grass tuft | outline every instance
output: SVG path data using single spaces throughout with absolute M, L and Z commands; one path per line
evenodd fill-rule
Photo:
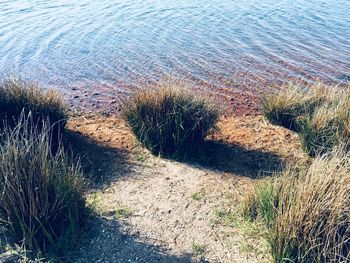
M 349 203 L 350 197 L 350 155 L 343 150 L 339 150 L 326 155 L 316 157 L 310 166 L 305 169 L 296 168 L 292 166 L 281 175 L 270 181 L 270 185 L 264 189 L 272 189 L 276 197 L 274 202 L 269 201 L 265 209 L 257 211 L 262 219 L 266 214 L 274 213 L 265 219 L 269 233 L 267 237 L 271 247 L 271 251 L 275 262 L 346 262 L 350 257 L 350 207 Z M 246 204 L 260 204 L 265 203 L 267 199 L 266 195 L 256 194 L 255 202 L 249 202 Z
M 196 201 L 200 201 L 198 200 L 202 199 L 202 196 L 200 192 L 196 192 L 191 194 L 191 198 Z
M 338 87 L 330 87 L 317 83 L 310 87 L 304 88 L 299 85 L 291 85 L 283 89 L 276 94 L 264 97 L 261 101 L 264 115 L 271 123 L 279 125 L 298 132 L 305 150 L 312 156 L 329 152 L 341 144 L 348 145 L 350 140 L 350 87 L 342 89 Z
M 342 145 L 348 148 L 350 137 L 350 96 L 349 98 L 350 93 L 345 93 L 337 99 L 337 103 L 331 104 L 324 104 L 317 109 L 312 116 L 306 117 L 300 124 L 301 129 L 300 136 L 303 146 L 308 153 L 313 156 L 329 152 L 340 145 Z
M 129 100 L 124 103 L 123 108 L 123 117 L 129 124 L 133 132 L 141 143 L 155 154 L 159 154 L 172 157 L 181 155 L 189 150 L 204 139 L 208 133 L 215 125 L 220 115 L 218 108 L 208 99 L 200 96 L 196 96 L 189 91 L 190 87 L 185 87 L 184 84 L 172 81 L 167 81 L 155 87 L 138 92 Z
M 290 84 L 283 87 L 275 94 L 264 96 L 261 100 L 262 107 L 264 116 L 272 123 L 294 131 L 298 131 L 298 119 L 304 116 L 312 114 L 317 107 L 326 101 L 332 100 L 336 96 L 336 92 L 330 88 L 325 86 L 320 83 L 314 85 L 309 87 L 305 87 L 298 84 Z
M 192 245 L 192 250 L 195 256 L 199 256 L 203 254 L 204 254 L 205 250 L 205 246 L 200 244 L 196 242 L 193 242 Z
M 27 115 L 31 112 L 32 119 L 34 123 L 48 122 L 50 126 L 54 126 L 50 129 L 52 133 L 57 139 L 61 131 L 63 133 L 68 116 L 68 112 L 67 107 L 63 99 L 57 91 L 41 88 L 36 83 L 24 81 L 20 78 L 15 78 L 9 77 L 0 82 L 0 127 L 4 127 L 4 123 L 13 127 L 17 125 L 18 120 L 23 112 Z
M 246 195 L 243 204 L 242 211 L 244 218 L 245 218 L 251 221 L 256 220 L 259 216 L 263 221 L 269 228 L 272 227 L 275 221 L 276 212 L 276 208 L 278 204 L 278 195 L 274 186 L 271 182 L 271 180 L 267 179 L 258 185 L 255 190 Z
M 126 207 L 121 207 L 115 210 L 115 215 L 113 216 L 117 219 L 119 219 L 128 218 L 132 216 L 133 212 L 130 208 Z
M 49 127 L 43 124 L 39 127 L 29 113 L 29 118 L 23 114 L 18 119 L 19 123 L 14 127 L 4 126 L 0 148 L 0 189 L 1 193 L 0 200 L 0 225 L 6 229 L 8 233 L 21 243 L 25 249 L 46 251 L 50 249 L 59 254 L 65 252 L 76 240 L 85 216 L 85 201 L 83 196 L 84 184 L 79 163 L 70 161 L 60 145 L 53 155 L 51 148 L 51 139 Z

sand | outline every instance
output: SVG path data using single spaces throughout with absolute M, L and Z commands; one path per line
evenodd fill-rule
M 74 147 L 84 154 L 82 162 L 86 173 L 93 175 L 88 200 L 96 214 L 89 221 L 87 229 L 78 246 L 71 254 L 70 259 L 75 262 L 258 262 L 267 262 L 270 258 L 267 244 L 257 227 L 244 222 L 239 213 L 242 200 L 247 192 L 252 190 L 256 183 L 271 175 L 273 171 L 281 167 L 288 161 L 301 162 L 306 159 L 297 136 L 285 129 L 268 124 L 262 116 L 230 117 L 223 118 L 220 122 L 218 131 L 209 136 L 207 146 L 197 155 L 185 162 L 163 159 L 152 155 L 138 144 L 127 125 L 118 117 L 104 117 L 92 115 L 73 117 L 69 123 L 69 128 L 74 141 Z

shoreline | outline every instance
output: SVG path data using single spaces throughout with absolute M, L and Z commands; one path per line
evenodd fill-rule
M 69 88 L 70 92 L 64 95 L 68 100 L 69 107 L 79 112 L 85 112 L 92 113 L 96 112 L 103 115 L 107 115 L 114 114 L 119 115 L 122 102 L 130 96 L 134 92 L 140 89 L 139 87 L 128 85 L 130 86 L 122 86 L 122 88 L 117 88 L 117 86 L 101 85 L 92 87 L 92 90 L 88 90 L 82 86 L 75 85 Z M 193 87 L 193 92 L 197 93 L 205 97 L 209 97 L 224 108 L 224 116 L 256 116 L 262 113 L 259 101 L 259 96 L 263 94 L 261 91 L 254 94 L 253 92 L 227 88 L 219 90 L 214 90 L 207 87 L 190 86 Z
M 75 262 L 171 262 L 178 263 L 189 262 L 196 263 L 211 262 L 215 263 L 248 262 L 254 263 L 271 261 L 274 256 L 271 252 L 265 235 L 268 230 L 261 220 L 249 220 L 244 212 L 249 196 L 258 196 L 257 187 L 270 184 L 283 171 L 288 171 L 290 164 L 298 169 L 307 167 L 314 160 L 305 149 L 305 142 L 302 136 L 289 125 L 279 126 L 266 113 L 269 108 L 263 103 L 264 115 L 241 110 L 216 117 L 215 123 L 200 143 L 188 149 L 185 158 L 173 158 L 158 154 L 137 140 L 138 133 L 131 130 L 133 119 L 124 119 L 119 115 L 119 111 L 82 111 L 71 107 L 63 111 L 67 124 L 63 138 L 64 147 L 80 160 L 79 166 L 88 186 L 81 195 L 84 199 L 84 203 L 91 213 L 77 240 L 77 246 L 67 253 L 67 257 Z M 327 90 L 322 86 L 315 86 L 310 98 L 306 96 L 306 103 L 320 93 L 327 101 L 338 102 L 339 94 L 347 94 L 345 90 Z M 283 89 L 278 96 L 282 102 L 289 103 L 294 98 L 297 104 L 305 98 L 304 85 L 284 90 L 292 96 L 284 96 Z M 189 95 L 191 103 L 195 105 L 195 97 L 203 94 L 201 90 L 194 89 L 195 95 Z M 167 112 L 162 106 L 170 106 L 160 100 L 158 113 Z M 153 97 L 141 96 L 138 101 L 147 105 L 148 99 Z M 154 101 L 159 102 L 158 98 L 163 96 L 162 90 L 157 90 Z M 165 127 L 162 120 L 149 127 Z M 162 139 L 158 137 L 153 143 L 159 144 Z M 8 82 L 13 85 L 24 84 L 21 82 Z M 243 99 L 248 107 L 251 101 Z M 124 104 L 133 109 L 134 104 Z M 257 215 L 252 209 L 252 218 Z M 51 98 L 55 98 L 53 94 L 47 93 Z M 142 107 L 136 109 L 142 113 Z M 175 100 L 176 106 L 181 104 Z M 61 104 L 57 103 L 58 111 Z M 254 199 L 252 205 L 255 209 Z
M 293 78 L 289 76 L 285 82 L 279 81 L 272 83 L 261 80 L 260 82 L 242 83 L 226 82 L 220 85 L 214 85 L 206 82 L 202 82 L 194 80 L 184 80 L 189 85 L 195 93 L 212 98 L 219 104 L 224 106 L 225 116 L 257 116 L 262 114 L 260 101 L 259 100 L 262 95 L 278 90 L 287 83 L 294 83 L 309 86 L 322 80 L 316 78 L 312 79 Z M 136 81 L 132 84 L 127 82 L 119 81 L 113 84 L 105 84 L 101 83 L 87 84 L 82 83 L 69 85 L 62 90 L 59 89 L 64 95 L 70 107 L 77 111 L 90 112 L 88 113 L 98 112 L 99 114 L 106 115 L 114 114 L 119 115 L 121 103 L 137 90 L 162 82 L 162 78 L 161 80 L 148 82 L 146 81 Z M 322 81 L 326 85 L 333 86 L 337 85 L 342 86 L 347 86 L 349 82 L 342 82 L 336 83 L 329 81 Z

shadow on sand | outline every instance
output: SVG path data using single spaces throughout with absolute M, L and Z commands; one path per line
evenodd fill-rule
M 128 154 L 125 150 L 113 148 L 110 148 L 99 143 L 88 137 L 76 132 L 67 131 L 64 138 L 66 149 L 70 150 L 75 158 L 80 159 L 83 171 L 88 180 L 92 183 L 92 188 L 99 188 L 107 185 L 117 177 L 130 175 L 130 166 L 127 155 Z
M 192 149 L 182 158 L 175 160 L 187 163 L 192 166 L 200 166 L 206 169 L 216 171 L 236 174 L 242 176 L 248 177 L 253 179 L 270 175 L 275 171 L 281 169 L 285 164 L 285 160 L 281 158 L 278 154 L 272 152 L 250 149 L 246 148 L 242 145 L 212 140 L 208 140 Z M 128 152 L 124 150 L 106 147 L 93 140 L 78 133 L 68 132 L 66 137 L 70 144 L 70 148 L 75 156 L 80 157 L 84 171 L 94 184 L 94 189 L 100 185 L 106 185 L 117 177 L 130 175 L 130 168 L 136 163 L 130 164 L 128 160 Z
M 78 248 L 73 250 L 64 261 L 69 262 L 170 262 L 179 263 L 193 262 L 192 254 L 175 255 L 160 245 L 154 245 L 154 240 L 142 239 L 138 233 L 134 233 L 130 231 L 126 221 L 117 220 L 112 215 L 92 216 L 86 228 L 88 231 L 84 233 L 80 240 Z M 270 172 L 278 168 L 281 168 L 284 162 L 277 154 L 255 150 L 247 149 L 240 145 L 224 143 L 218 142 L 214 140 L 209 140 L 199 146 L 182 160 L 192 166 L 198 166 L 215 171 L 226 172 L 248 177 L 255 178 L 268 175 L 264 172 Z M 94 183 L 93 188 L 100 188 L 107 185 L 118 177 L 130 175 L 131 168 L 135 163 L 131 164 L 128 160 L 128 152 L 121 150 L 104 146 L 93 140 L 78 133 L 68 132 L 65 139 L 70 142 L 68 148 L 71 149 L 75 156 L 80 156 L 85 173 L 89 174 Z
M 280 157 L 276 153 L 257 150 L 252 149 L 248 149 L 238 144 L 232 144 L 220 142 L 213 140 L 207 140 L 189 153 L 186 157 L 185 162 L 193 166 L 202 166 L 202 167 L 210 170 L 223 172 L 232 173 L 242 176 L 248 177 L 253 179 L 270 175 L 275 171 L 282 168 L 285 164 L 285 160 Z
M 114 262 L 118 263 L 131 262 L 167 262 L 182 263 L 191 262 L 191 255 L 175 256 L 160 246 L 156 246 L 144 240 L 140 240 L 136 234 L 129 233 L 125 226 L 125 222 L 122 224 L 113 218 L 112 214 L 110 218 L 106 216 L 93 215 L 85 227 L 84 233 L 79 240 L 79 245 L 74 249 L 64 258 L 62 258 L 63 262 Z M 67 131 L 65 135 L 65 147 L 72 151 L 74 157 L 80 158 L 84 172 L 92 182 L 91 187 L 94 189 L 103 188 L 118 177 L 130 175 L 130 171 L 131 165 L 128 160 L 126 151 L 107 147 L 102 145 L 90 138 L 76 132 Z
M 133 234 L 128 232 L 127 228 L 117 221 L 113 219 L 102 217 L 96 217 L 90 222 L 88 228 L 92 230 L 88 232 L 81 239 L 79 249 L 69 256 L 69 262 L 108 262 L 123 263 L 127 262 L 140 263 L 156 262 L 177 263 L 192 263 L 190 254 L 182 255 L 180 256 L 171 254 L 171 251 L 165 249 L 158 245 L 148 244 L 147 241 L 141 240 L 137 234 Z

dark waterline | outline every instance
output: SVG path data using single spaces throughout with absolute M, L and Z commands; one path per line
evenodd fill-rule
M 210 92 L 223 93 L 238 89 L 243 92 L 255 92 L 251 89 L 296 78 L 308 81 L 318 78 L 324 81 L 336 83 L 350 81 L 350 0 L 323 0 L 257 0 L 212 0 L 208 1 L 192 0 L 127 0 L 115 1 L 103 0 L 99 1 L 85 0 L 74 1 L 66 0 L 0 0 L 0 72 L 13 72 L 36 79 L 46 84 L 55 84 L 66 92 L 77 85 L 87 92 L 104 93 L 106 97 L 115 96 L 116 91 L 125 91 L 125 86 L 137 84 L 140 80 L 156 80 L 168 74 L 206 84 Z

